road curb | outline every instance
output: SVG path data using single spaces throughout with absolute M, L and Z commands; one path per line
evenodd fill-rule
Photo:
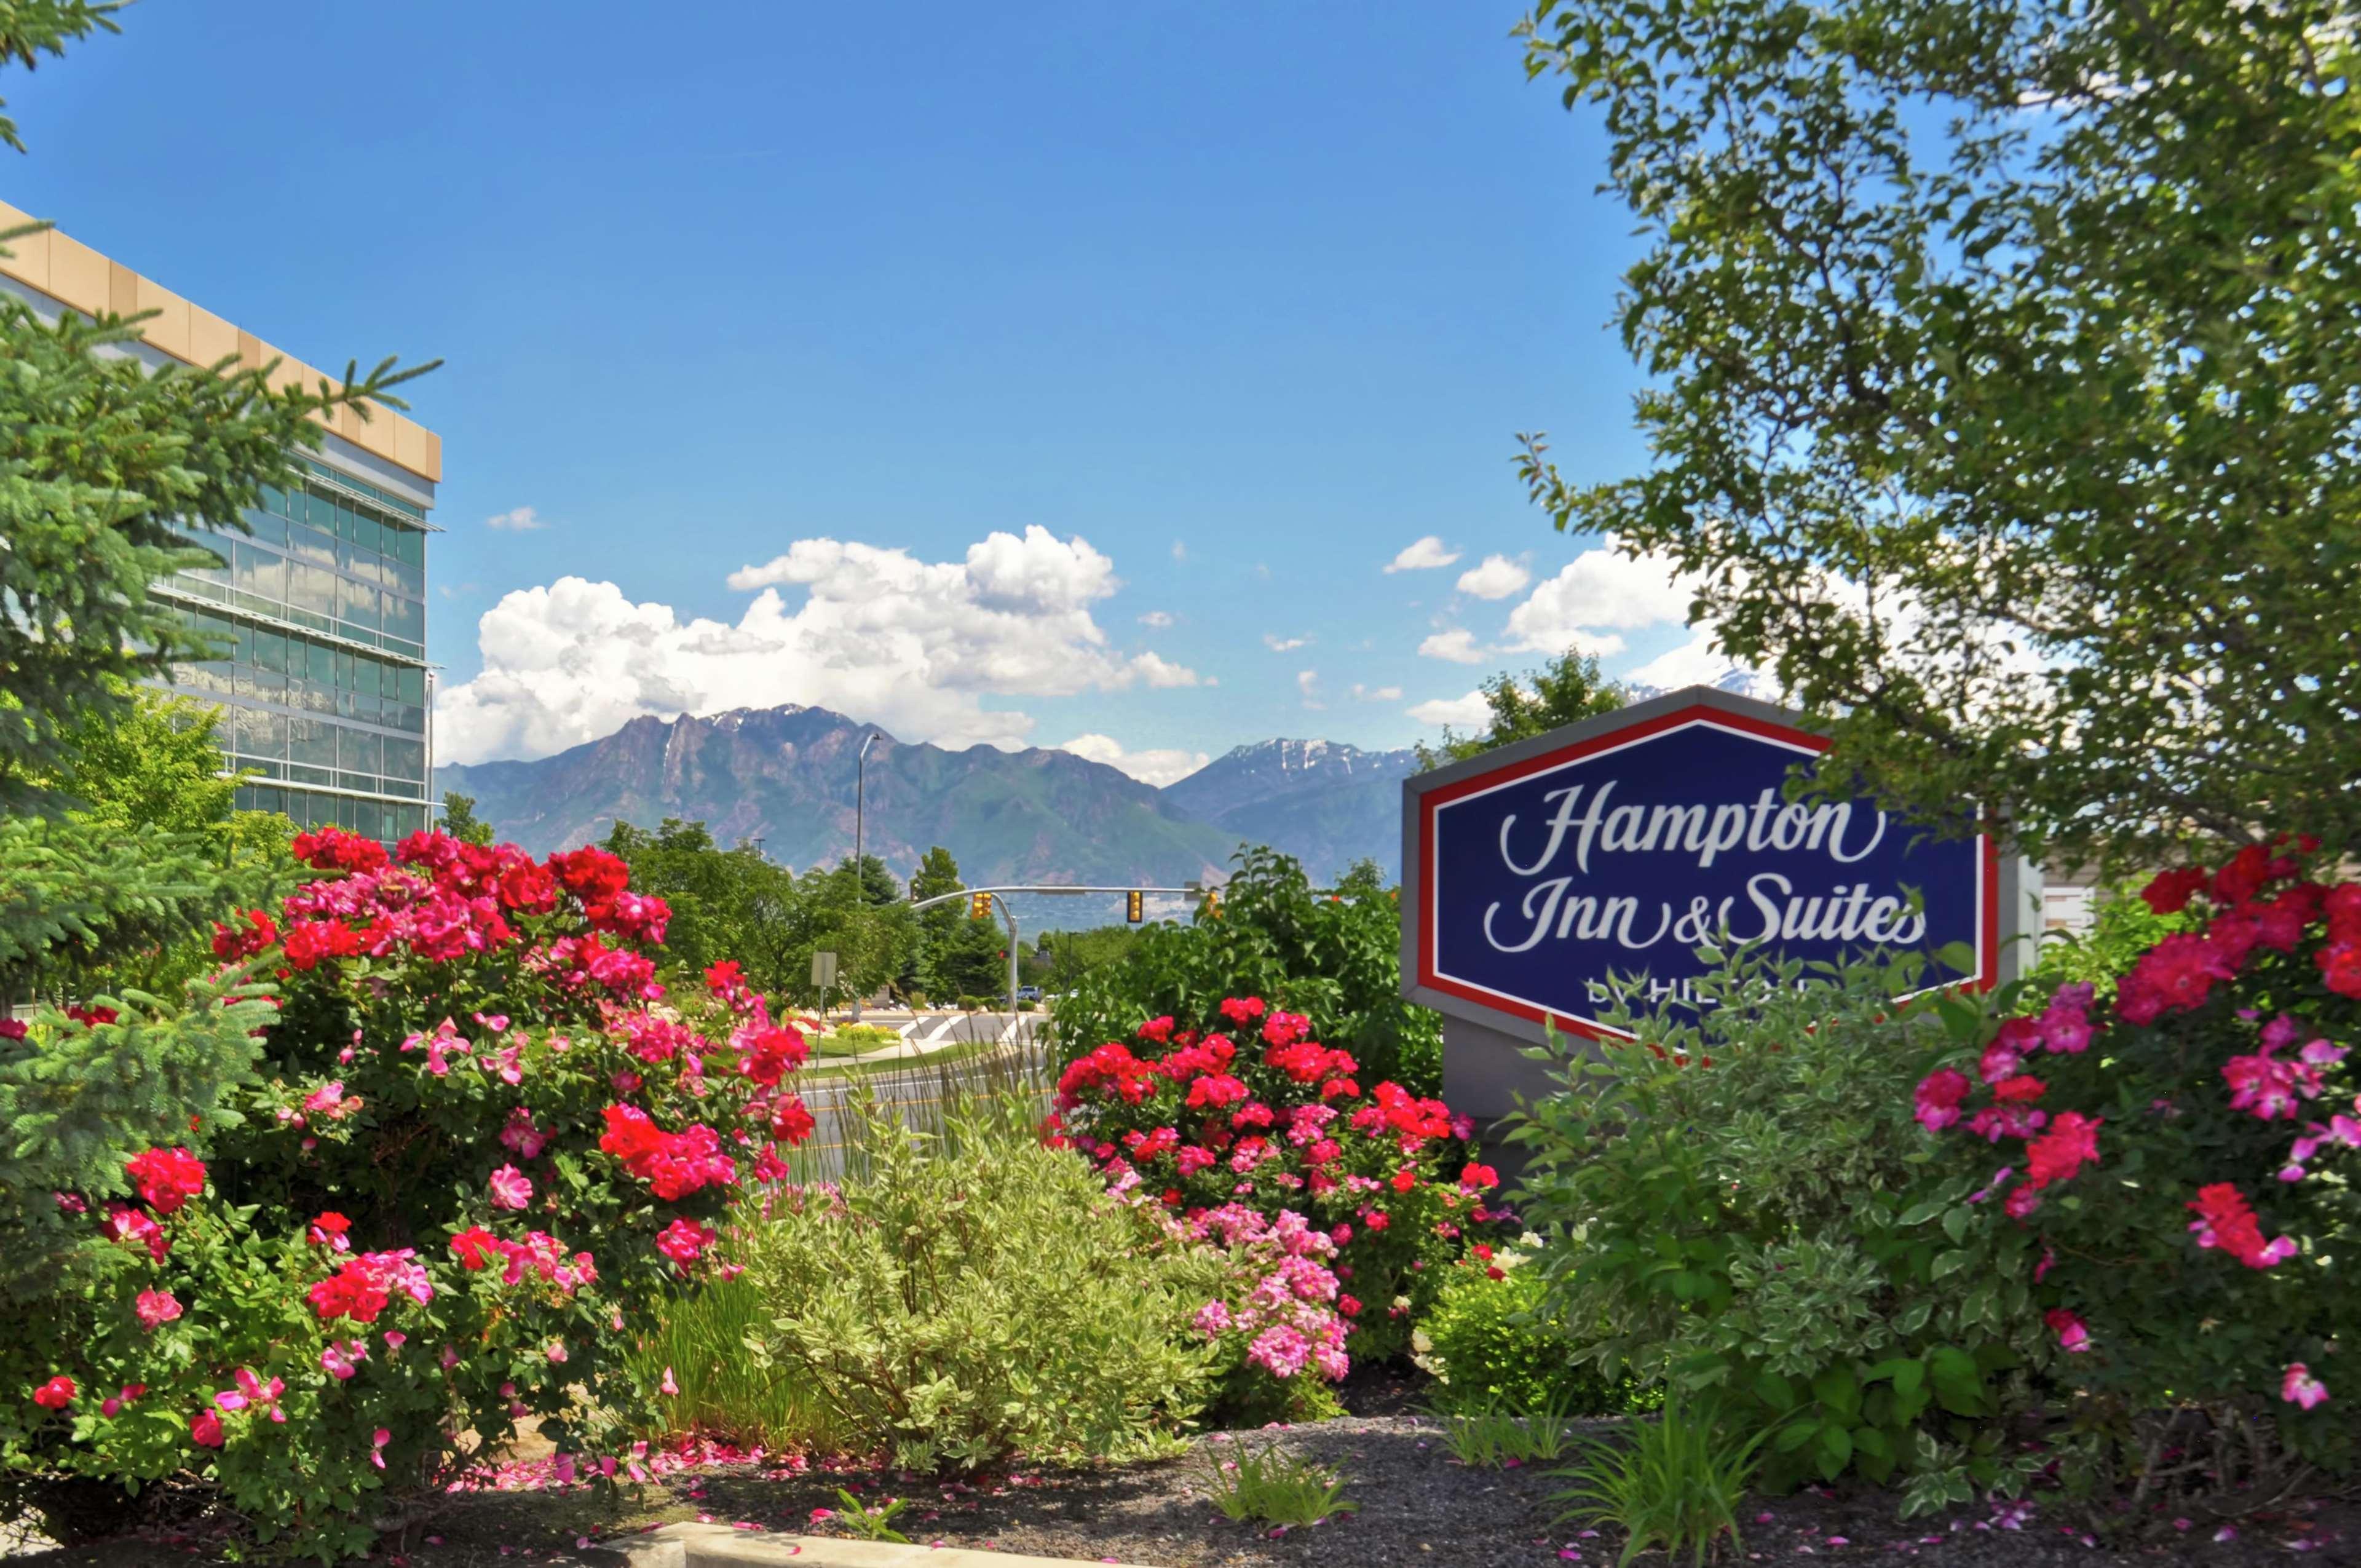
M 621 1549 L 632 1568 L 1101 1568 L 1104 1563 L 988 1551 L 800 1536 L 708 1524 L 684 1523 L 664 1527 Z M 1135 1568 L 1138 1565 L 1116 1564 L 1116 1568 Z

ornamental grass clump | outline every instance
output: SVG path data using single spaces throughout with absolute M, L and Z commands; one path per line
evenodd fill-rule
M 2088 985 L 2066 985 L 1993 1023 L 1955 1004 L 1957 1045 L 1916 1086 L 1912 1103 L 1948 1181 L 1905 1219 L 1949 1239 L 1934 1266 L 1972 1278 L 1997 1269 L 2032 1281 L 2031 1293 L 1979 1288 L 1969 1298 L 1996 1328 L 2043 1343 L 2045 1371 L 2100 1475 L 2136 1475 L 2143 1492 L 2163 1485 L 2225 1490 L 2306 1464 L 2347 1470 L 2356 1457 L 2348 1402 L 2361 1405 L 2361 1376 L 2345 1365 L 2361 1336 L 2361 1296 L 2350 1271 L 2357 1236 L 2352 1186 L 2361 1171 L 2361 1080 L 2348 1061 L 2361 1015 L 2361 884 L 2314 872 L 2312 844 L 2244 848 L 2222 865 L 2164 872 L 2141 894 L 2152 909 L 2184 921 L 2136 958 L 2106 1002 Z
M 729 1203 L 747 1184 L 775 1178 L 812 1122 L 787 1084 L 805 1046 L 723 962 L 698 994 L 668 994 L 654 976 L 669 910 L 631 888 L 623 862 L 593 848 L 547 857 L 422 832 L 396 851 L 329 828 L 294 841 L 314 877 L 278 906 L 220 927 L 201 998 L 242 997 L 260 1047 L 253 1074 L 178 1138 L 135 1154 L 115 1179 L 54 1197 L 83 1238 L 58 1293 L 9 1315 L 0 1339 L 0 1503 L 33 1506 L 67 1530 L 111 1494 L 118 1529 L 132 1489 L 168 1480 L 216 1494 L 258 1541 L 328 1559 L 364 1552 L 394 1497 L 445 1486 L 536 1421 L 566 1478 L 633 1474 L 632 1433 L 653 1420 L 661 1389 L 633 1371 L 629 1354 L 656 1304 L 708 1279 Z M 25 1047 L 41 1051 L 61 1032 L 120 1029 L 115 998 L 35 1022 Z

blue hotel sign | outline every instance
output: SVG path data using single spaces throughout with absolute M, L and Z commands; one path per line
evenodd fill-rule
M 1993 983 L 2000 958 L 1998 856 L 1986 838 L 1939 840 L 1859 799 L 1795 806 L 1782 792 L 1791 767 L 1818 756 L 1828 743 L 1784 710 L 1708 688 L 1692 688 L 1404 781 L 1405 990 L 1415 999 L 1524 1038 L 1538 1038 L 1543 1024 L 1594 1039 L 1612 1033 L 1597 1021 L 1617 990 L 1632 991 L 1635 1006 L 1691 996 L 1701 945 L 1762 942 L 1786 956 L 1825 960 L 1877 948 L 1933 951 L 1957 942 L 1976 956 L 1973 971 L 1937 968 L 1932 983 Z

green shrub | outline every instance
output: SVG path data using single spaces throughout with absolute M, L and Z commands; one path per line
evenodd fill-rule
M 994 1106 L 952 1104 L 932 1135 L 874 1115 L 864 1135 L 870 1156 L 841 1189 L 787 1190 L 744 1235 L 747 1274 L 774 1312 L 757 1359 L 797 1386 L 842 1449 L 886 1453 L 902 1469 L 974 1468 L 1016 1455 L 1064 1460 L 1131 1456 L 1159 1451 L 1204 1398 L 1211 1354 L 1195 1346 L 1189 1321 L 1201 1298 L 1183 1285 L 1202 1259 L 1137 1253 L 1137 1225 L 1082 1159 L 1041 1145 L 1021 1120 Z
M 1549 1323 L 1543 1312 L 1546 1281 L 1521 1249 L 1503 1249 L 1497 1255 L 1502 1277 L 1491 1278 L 1485 1260 L 1471 1258 L 1454 1267 L 1433 1309 L 1412 1333 L 1413 1360 L 1438 1381 L 1437 1407 L 1461 1415 L 1477 1413 L 1599 1415 L 1628 1409 L 1638 1390 L 1628 1379 L 1612 1383 L 1593 1365 L 1577 1358 L 1582 1348 Z
M 2029 1400 L 2022 1365 L 2050 1358 L 2037 1312 L 2027 1314 L 2038 1248 L 2000 1234 L 1971 1255 L 1956 1246 L 1971 1212 L 1927 1225 L 1949 1187 L 1910 1107 L 1916 1084 L 1955 1047 L 1946 1011 L 1978 1015 L 1974 1001 L 1900 1003 L 1924 972 L 1916 959 L 1830 970 L 1745 958 L 1699 982 L 1705 1011 L 1612 1019 L 1636 1039 L 1576 1051 L 1558 1041 L 1554 1070 L 1570 1091 L 1541 1102 L 1510 1136 L 1532 1149 L 1521 1214 L 1543 1235 L 1548 1310 L 1561 1322 L 1598 1325 L 1583 1355 L 1610 1376 L 1629 1372 L 1675 1393 L 1711 1390 L 1734 1420 L 1780 1428 L 1765 1454 L 1765 1482 L 1777 1486 L 1856 1469 L 1878 1481 L 1906 1472 L 1920 1508 L 1963 1486 L 2013 1486 L 2023 1470 L 2004 1451 L 1999 1418 Z

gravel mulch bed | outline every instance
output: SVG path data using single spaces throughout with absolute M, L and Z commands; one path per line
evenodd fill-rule
M 602 1500 L 587 1492 L 486 1494 L 462 1497 L 378 1553 L 389 1568 L 542 1568 L 619 1561 L 599 1547 L 684 1518 L 825 1535 L 839 1532 L 811 1511 L 837 1507 L 840 1485 L 869 1499 L 910 1498 L 896 1524 L 916 1541 L 1174 1568 L 1532 1568 L 1562 1563 L 1613 1564 L 1620 1541 L 1553 1522 L 1554 1481 L 1535 1466 L 1478 1471 L 1456 1464 L 1433 1419 L 1395 1411 L 1235 1435 L 1312 1457 L 1343 1472 L 1356 1512 L 1289 1532 L 1225 1520 L 1206 1499 L 1203 1449 L 1178 1460 L 1082 1471 L 1022 1470 L 961 1486 L 857 1472 L 787 1474 L 722 1464 L 669 1475 L 638 1496 Z M 2026 1568 L 2179 1563 L 2235 1568 L 2290 1560 L 2361 1565 L 2361 1505 L 2321 1499 L 2244 1519 L 2217 1540 L 2218 1521 L 2158 1519 L 2149 1531 L 2111 1543 L 2088 1534 L 2062 1501 L 2004 1510 L 1982 1506 L 1935 1519 L 1897 1520 L 1893 1495 L 1866 1488 L 1815 1490 L 1749 1505 L 1743 1563 L 1789 1565 L 1920 1559 L 1938 1568 Z M 11 1568 L 162 1568 L 203 1552 L 192 1542 L 126 1542 L 12 1557 Z M 1377 1378 L 1349 1392 L 1362 1409 L 1407 1402 Z

